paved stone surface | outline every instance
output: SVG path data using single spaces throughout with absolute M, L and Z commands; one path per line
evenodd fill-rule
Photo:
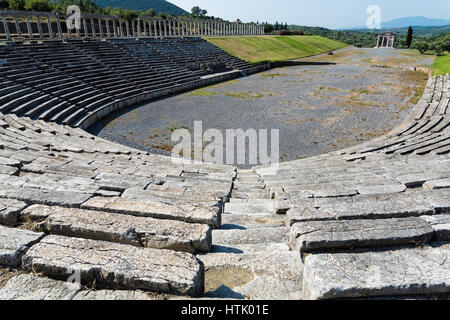
M 289 242 L 291 249 L 303 252 L 312 252 L 318 250 L 325 250 L 345 248 L 387 246 L 406 244 L 426 243 L 432 239 L 434 235 L 434 230 L 420 218 L 392 219 L 365 220 L 339 221 L 313 221 L 294 224 L 291 229 Z
M 44 233 L 39 233 L 33 232 L 26 230 L 14 229 L 0 226 L 0 266 L 5 267 L 16 267 L 20 266 L 21 262 L 21 258 L 24 253 L 33 245 L 40 241 L 44 237 Z
M 137 247 L 101 241 L 65 237 L 52 235 L 45 238 L 39 243 L 30 249 L 23 257 L 23 266 L 25 270 L 41 273 L 47 276 L 59 278 L 67 278 L 74 273 L 79 273 L 82 283 L 89 284 L 94 283 L 98 286 L 104 286 L 114 289 L 138 289 L 160 293 L 168 293 L 193 296 L 203 295 L 204 282 L 203 266 L 193 255 L 186 253 Z
M 426 248 L 392 250 L 377 252 L 355 253 L 321 254 L 314 254 L 306 256 L 303 284 L 303 299 L 330 299 L 404 295 L 448 293 L 450 284 L 450 261 L 448 257 L 450 251 L 437 248 L 425 247 Z
M 85 209 L 106 211 L 116 213 L 163 219 L 176 220 L 192 223 L 200 223 L 207 224 L 213 227 L 220 227 L 221 221 L 221 208 L 198 205 L 197 206 L 188 204 L 181 205 L 171 205 L 155 201 L 140 201 L 132 200 L 116 197 L 109 198 L 95 197 L 82 204 L 81 208 Z
M 79 290 L 75 285 L 63 281 L 59 281 L 37 276 L 32 274 L 21 274 L 10 279 L 4 287 L 0 289 L 0 300 L 71 300 Z
M 66 236 L 109 241 L 119 243 L 158 249 L 167 249 L 194 253 L 211 251 L 211 227 L 207 225 L 191 224 L 179 221 L 165 220 L 143 217 L 130 216 L 105 212 L 35 205 L 28 208 L 22 213 L 24 217 L 36 221 L 35 228 L 43 230 L 47 233 Z
M 20 212 L 26 207 L 26 203 L 12 199 L 0 199 L 0 224 L 8 225 L 12 225 L 17 223 L 20 217 Z

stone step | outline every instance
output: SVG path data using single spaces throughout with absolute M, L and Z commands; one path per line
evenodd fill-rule
M 435 214 L 435 210 L 432 205 L 421 201 L 414 202 L 410 201 L 401 202 L 401 201 L 388 201 L 347 203 L 330 204 L 321 206 L 319 209 L 312 207 L 299 207 L 288 210 L 286 217 L 286 225 L 290 226 L 297 222 L 339 220 L 370 219 L 377 219 L 400 218 Z
M 203 265 L 192 254 L 165 250 L 157 250 L 101 241 L 57 236 L 52 235 L 47 237 L 30 249 L 23 257 L 23 268 L 27 271 L 32 271 L 52 278 L 67 279 L 73 275 L 79 276 L 82 284 L 95 285 L 101 288 L 134 290 L 138 289 L 151 292 L 195 296 L 202 296 L 204 289 L 204 272 Z
M 239 189 L 243 190 L 250 189 L 264 189 L 265 185 L 264 183 L 248 183 L 235 181 L 233 184 L 234 189 L 239 190 Z
M 245 214 L 223 214 L 222 217 L 222 225 L 221 229 L 226 230 L 231 230 L 235 229 L 240 230 L 250 229 L 282 227 L 285 226 L 285 217 L 277 216 L 270 214 L 253 214 L 249 215 Z
M 274 203 L 276 203 L 276 200 L 270 199 L 246 199 L 232 198 L 228 201 L 232 204 L 255 204 L 260 205 L 258 204 L 265 205 L 271 205 Z
M 262 192 L 244 192 L 233 190 L 231 196 L 235 198 L 250 199 L 270 199 L 270 197 L 268 193 L 264 191 Z
M 289 228 L 281 227 L 276 228 L 262 228 L 258 229 L 238 230 L 213 230 L 212 235 L 213 245 L 227 245 L 250 244 L 273 243 L 287 243 L 289 239 Z
M 19 222 L 20 214 L 21 211 L 27 206 L 26 203 L 12 199 L 0 199 L 0 224 L 7 225 L 13 225 Z
M 239 254 L 219 253 L 203 255 L 198 256 L 205 265 L 205 296 L 210 298 L 235 299 L 254 299 L 259 300 L 263 299 L 276 300 L 299 300 L 301 297 L 303 266 L 299 253 L 282 251 L 268 251 L 258 254 Z
M 424 220 L 431 226 L 435 233 L 435 238 L 433 238 L 437 241 L 450 241 L 450 215 L 436 215 L 434 216 L 422 216 L 421 218 Z
M 290 252 L 289 245 L 286 243 L 260 243 L 258 244 L 249 244 L 227 245 L 213 245 L 211 252 L 212 254 L 219 253 L 242 254 L 259 254 L 269 252 Z
M 0 226 L 0 267 L 9 267 L 16 268 L 20 266 L 21 262 L 22 255 L 32 246 L 40 241 L 45 235 L 41 233 L 32 232 L 27 230 L 15 229 Z
M 40 301 L 71 300 L 80 289 L 74 284 L 63 281 L 54 280 L 44 277 L 39 277 L 33 274 L 20 274 L 10 279 L 3 288 L 0 289 L 0 300 L 27 300 Z
M 448 293 L 450 289 L 450 261 L 448 257 L 450 253 L 449 244 L 435 248 L 429 246 L 414 248 L 398 249 L 386 251 L 347 253 L 310 254 L 306 257 L 305 262 L 303 281 L 303 299 L 307 300 L 390 296 L 417 295 Z
M 94 210 L 137 216 L 182 221 L 190 223 L 194 223 L 207 224 L 215 228 L 220 228 L 221 224 L 221 207 L 188 204 L 180 205 L 172 205 L 165 203 L 154 201 L 131 200 L 118 197 L 94 197 L 85 202 L 81 205 L 81 209 Z
M 434 236 L 434 230 L 423 219 L 416 217 L 411 218 L 397 219 L 361 220 L 335 221 L 315 221 L 296 223 L 291 227 L 289 245 L 292 250 L 302 252 L 327 251 L 335 249 L 347 249 L 359 247 L 372 247 L 389 246 L 422 243 L 428 243 Z
M 225 208 L 224 210 L 225 214 L 250 214 L 248 215 L 255 213 L 274 213 L 274 203 L 267 202 L 265 203 L 260 203 L 254 204 L 253 200 L 252 202 L 248 203 L 227 203 L 225 204 Z
M 42 230 L 49 234 L 114 242 L 142 247 L 180 251 L 193 253 L 202 252 L 209 252 L 211 248 L 211 226 L 199 224 L 191 224 L 179 221 L 156 219 L 152 218 L 131 216 L 105 212 L 35 205 L 28 208 L 22 212 L 22 219 L 35 222 L 34 226 L 35 230 Z

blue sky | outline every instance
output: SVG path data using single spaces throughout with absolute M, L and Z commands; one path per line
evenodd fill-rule
M 192 7 L 197 5 L 207 10 L 209 15 L 218 16 L 230 20 L 239 18 L 243 21 L 265 21 L 272 22 L 276 20 L 295 24 L 313 26 L 321 26 L 330 28 L 353 27 L 364 26 L 367 20 L 366 9 L 371 5 L 378 5 L 381 9 L 381 20 L 385 22 L 404 17 L 413 16 L 425 16 L 431 18 L 437 18 L 450 19 L 450 0 L 334 0 L 167 0 L 189 11 Z

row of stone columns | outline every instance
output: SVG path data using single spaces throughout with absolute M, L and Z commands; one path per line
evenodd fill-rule
M 36 38 L 32 28 L 32 23 L 36 23 L 38 31 L 37 38 L 42 39 L 47 35 L 50 39 L 57 38 L 64 38 L 83 37 L 87 38 L 108 37 L 156 37 L 179 36 L 222 36 L 245 35 L 264 35 L 264 25 L 222 22 L 203 20 L 174 19 L 170 20 L 141 17 L 136 21 L 130 21 L 121 19 L 114 16 L 88 15 L 82 16 L 78 29 L 71 30 L 63 25 L 63 18 L 57 14 L 41 14 L 34 16 L 29 13 L 27 15 L 1 16 L 5 35 L 7 40 L 11 40 L 12 36 L 8 24 L 8 18 L 14 20 L 17 37 L 25 37 L 25 33 L 31 39 Z M 26 21 L 27 31 L 21 30 L 20 19 Z M 42 25 L 46 23 L 48 32 L 44 34 Z M 56 23 L 57 30 L 53 30 L 52 23 Z

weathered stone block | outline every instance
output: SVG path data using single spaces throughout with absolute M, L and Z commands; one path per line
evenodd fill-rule
M 10 279 L 4 287 L 0 289 L 0 300 L 71 300 L 78 291 L 79 289 L 74 285 L 63 281 L 59 281 L 37 276 L 32 274 L 21 274 Z
M 102 197 L 95 197 L 82 204 L 81 208 L 85 209 L 94 210 L 105 211 L 109 212 L 162 219 L 175 220 L 191 223 L 196 223 L 207 224 L 215 228 L 219 228 L 221 224 L 221 207 L 188 204 L 180 205 L 172 205 L 155 201 L 140 201 L 132 200 L 116 197 L 110 197 L 106 198 Z
M 143 248 L 101 241 L 57 236 L 52 235 L 45 238 L 39 243 L 31 248 L 23 257 L 23 265 L 24 269 L 60 279 L 66 279 L 74 274 L 78 274 L 83 284 L 95 284 L 99 287 L 130 290 L 140 289 L 146 291 L 194 296 L 199 296 L 203 294 L 204 284 L 204 268 L 202 263 L 189 253 Z
M 22 255 L 33 245 L 40 241 L 44 237 L 44 233 L 37 233 L 26 230 L 8 228 L 6 227 L 0 226 L 0 266 L 7 267 L 16 267 L 20 266 L 21 260 Z
M 291 228 L 289 244 L 292 250 L 304 252 L 312 252 L 318 250 L 325 250 L 358 247 L 367 247 L 388 246 L 404 244 L 426 243 L 432 239 L 434 235 L 434 230 L 420 218 L 412 217 L 413 218 L 393 219 L 363 220 L 327 221 L 315 221 L 296 223 Z
M 0 199 L 0 224 L 8 225 L 12 225 L 17 223 L 19 219 L 20 215 L 20 212 L 27 206 L 26 203 L 12 199 Z
M 431 294 L 448 293 L 450 286 L 450 262 L 448 258 L 449 251 L 429 247 L 413 249 L 403 249 L 375 252 L 323 254 L 311 254 L 306 257 L 303 281 L 303 298 L 308 300 L 315 299 L 326 299 L 349 298 L 385 296 L 395 296 L 419 294 Z
M 211 227 L 207 225 L 186 223 L 181 221 L 165 220 L 143 217 L 139 217 L 105 212 L 34 205 L 25 210 L 21 215 L 37 222 L 36 227 L 52 234 L 98 240 L 104 240 L 119 243 L 158 249 L 168 249 L 193 253 L 211 251 Z

